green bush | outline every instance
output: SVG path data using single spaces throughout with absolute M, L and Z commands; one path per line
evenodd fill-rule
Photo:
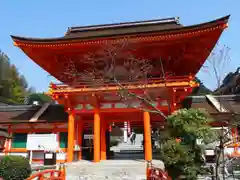
M 203 169 L 204 161 L 202 157 L 203 150 L 201 146 L 198 145 L 196 140 L 199 139 L 203 140 L 204 143 L 211 142 L 215 139 L 214 134 L 210 128 L 209 124 L 212 120 L 209 114 L 205 110 L 197 109 L 181 109 L 176 111 L 171 115 L 167 117 L 167 125 L 161 131 L 164 136 L 161 143 L 161 158 L 164 162 L 165 168 L 173 180 L 178 179 L 184 178 L 184 180 L 197 180 L 197 176 L 205 173 L 205 169 Z M 176 139 L 180 139 L 182 141 L 176 141 Z
M 31 174 L 31 167 L 29 163 L 28 159 L 22 156 L 13 156 L 9 155 L 11 156 L 4 156 L 2 160 L 0 162 L 0 177 L 1 177 L 5 180 L 24 180 L 30 176 Z

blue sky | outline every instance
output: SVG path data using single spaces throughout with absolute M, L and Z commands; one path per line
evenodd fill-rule
M 12 63 L 16 65 L 20 73 L 24 75 L 30 85 L 35 87 L 37 91 L 46 91 L 48 87 L 49 83 L 52 79 L 47 73 L 34 63 L 22 52 L 18 48 L 14 47 L 9 34 L 21 36 L 36 37 L 56 37 L 63 36 L 69 26 L 73 26 L 112 23 L 130 21 L 155 19 L 159 18 L 174 17 L 179 16 L 182 24 L 186 25 L 190 25 L 208 21 L 230 14 L 231 18 L 229 23 L 229 27 L 220 39 L 220 45 L 226 45 L 231 48 L 230 55 L 232 60 L 225 69 L 225 73 L 235 70 L 239 65 L 240 55 L 239 45 L 240 35 L 239 31 L 240 25 L 240 0 L 234 0 L 225 1 L 221 0 L 203 0 L 199 1 L 187 0 L 125 0 L 118 1 L 114 0 L 104 0 L 100 1 L 94 0 L 89 0 L 85 1 L 81 0 L 72 1 L 54 0 L 1 0 L 0 5 L 0 15 L 1 19 L 0 34 L 0 49 L 6 53 L 10 58 Z M 200 72 L 199 77 L 208 87 L 213 88 L 216 81 L 215 78 L 204 72 Z

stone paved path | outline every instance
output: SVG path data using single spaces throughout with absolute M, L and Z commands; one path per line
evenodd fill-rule
M 69 164 L 66 165 L 67 169 L 67 180 L 145 180 L 146 178 L 145 171 L 146 173 L 146 164 L 144 160 L 108 160 L 106 161 L 102 161 L 99 163 L 94 163 L 86 161 L 82 161 L 76 162 Z M 162 162 L 157 160 L 153 160 L 153 164 L 157 165 L 158 167 L 163 168 L 163 164 Z

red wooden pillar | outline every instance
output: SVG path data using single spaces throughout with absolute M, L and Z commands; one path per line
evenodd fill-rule
M 73 111 L 71 111 L 69 112 L 68 125 L 68 141 L 67 156 L 67 160 L 68 162 L 72 162 L 73 161 L 74 153 L 74 138 L 75 140 L 74 135 L 75 137 L 74 128 L 74 124 L 75 120 Z
M 83 130 L 83 126 L 84 124 L 82 120 L 80 118 L 80 121 L 78 123 L 78 130 L 77 134 L 78 138 L 77 139 L 77 143 L 80 149 L 78 152 L 78 160 L 82 160 L 82 140 L 83 136 L 82 138 Z
M 95 112 L 94 115 L 94 162 L 100 162 L 100 134 L 101 136 L 100 131 L 100 116 L 99 112 Z
M 107 125 L 105 121 L 102 119 L 101 120 L 101 147 L 100 149 L 101 153 L 100 151 L 101 156 L 101 160 L 106 160 L 107 157 L 106 152 L 106 129 Z
M 152 150 L 151 135 L 151 131 L 150 116 L 149 112 L 143 112 L 144 129 L 144 140 L 145 144 L 144 142 L 145 154 L 145 160 L 150 161 L 152 160 Z

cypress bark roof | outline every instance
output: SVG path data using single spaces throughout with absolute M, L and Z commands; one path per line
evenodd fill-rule
M 180 24 L 178 18 L 169 18 L 153 20 L 143 21 L 128 22 L 124 23 L 106 24 L 100 25 L 86 26 L 70 27 L 67 31 L 63 37 L 53 38 L 34 38 L 15 36 L 11 36 L 14 41 L 21 41 L 40 42 L 44 43 L 61 41 L 79 39 L 95 39 L 98 37 L 105 37 L 125 35 L 150 33 L 159 32 L 165 33 L 166 32 L 183 31 L 187 31 L 195 29 L 206 28 L 222 22 L 227 22 L 230 16 L 230 15 L 205 23 L 189 26 L 184 26 Z
M 20 123 L 24 123 L 29 122 L 29 121 L 37 112 L 43 106 L 39 105 L 3 105 L 1 106 L 0 107 L 0 124 L 7 124 Z M 66 121 L 67 123 L 68 117 L 68 116 L 66 112 L 64 110 L 63 106 L 59 105 L 50 105 L 46 111 L 40 116 L 36 122 L 57 122 Z
M 203 108 L 207 110 L 212 116 L 216 121 L 222 121 L 227 122 L 235 120 L 240 118 L 240 95 L 224 95 L 220 96 L 213 96 L 220 104 L 223 107 L 228 111 L 226 112 L 218 112 L 217 110 L 212 104 L 206 97 L 207 96 L 197 96 L 187 97 L 182 103 L 184 108 Z

